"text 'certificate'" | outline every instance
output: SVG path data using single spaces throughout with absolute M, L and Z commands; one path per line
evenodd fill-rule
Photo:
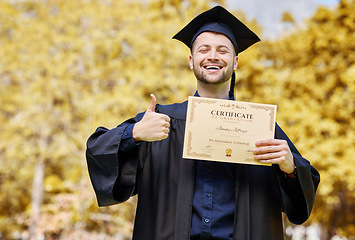
M 259 165 L 271 165 L 261 163 L 254 158 L 253 150 L 255 147 L 255 142 L 259 140 L 270 139 L 274 138 L 276 114 L 277 105 L 261 104 L 209 98 L 195 97 L 190 96 L 188 100 L 188 104 L 184 142 L 183 153 L 183 158 L 215 161 L 239 163 Z

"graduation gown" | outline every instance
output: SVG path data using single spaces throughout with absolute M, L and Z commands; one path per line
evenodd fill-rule
M 144 113 L 140 113 L 135 117 L 124 122 L 115 128 L 110 130 L 100 127 L 91 135 L 87 142 L 87 150 L 86 154 L 89 173 L 97 198 L 99 206 L 106 206 L 126 201 L 133 195 L 138 194 L 138 202 L 133 234 L 133 240 L 190 240 L 190 234 L 194 186 L 195 160 L 183 159 L 182 155 L 187 105 L 187 101 L 170 105 L 156 105 L 156 112 L 163 113 L 171 117 L 169 137 L 161 141 L 151 142 L 143 142 L 135 148 L 126 152 L 119 151 L 120 142 L 125 129 L 129 125 L 137 122 L 143 117 Z M 300 224 L 307 220 L 312 210 L 316 191 L 320 178 L 318 172 L 301 155 L 280 127 L 276 123 L 275 138 L 286 140 L 293 154 L 295 164 L 297 168 L 297 179 L 287 178 L 276 164 L 271 167 L 240 164 L 236 164 L 235 171 L 235 201 L 234 240 L 274 240 L 283 239 L 282 211 L 286 212 L 288 218 L 292 223 Z

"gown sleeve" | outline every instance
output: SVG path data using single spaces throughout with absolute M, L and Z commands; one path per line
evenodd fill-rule
M 141 144 L 125 151 L 119 146 L 122 144 L 126 128 L 137 122 L 145 115 L 141 113 L 134 118 L 129 119 L 116 127 L 110 130 L 106 128 L 102 127 L 97 128 L 95 132 L 90 136 L 87 142 L 86 158 L 90 177 L 97 199 L 99 206 L 107 206 L 123 202 L 129 199 L 132 195 L 136 194 L 136 185 L 140 167 L 142 162 L 140 160 L 145 153 L 144 149 L 146 144 Z
M 286 214 L 290 222 L 297 224 L 301 224 L 309 218 L 314 204 L 316 192 L 318 185 L 320 181 L 320 176 L 317 170 L 311 165 L 309 161 L 302 157 L 301 155 L 294 145 L 287 136 L 278 125 L 276 125 L 275 138 L 279 139 L 283 139 L 287 141 L 294 158 L 297 173 L 296 178 L 292 178 L 286 177 L 284 173 L 276 165 L 277 171 L 277 178 L 279 182 L 283 206 L 283 210 Z

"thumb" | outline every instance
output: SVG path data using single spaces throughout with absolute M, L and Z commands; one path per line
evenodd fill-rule
M 151 101 L 148 107 L 147 112 L 155 112 L 156 100 L 157 102 L 155 95 L 153 94 L 149 95 L 151 96 Z

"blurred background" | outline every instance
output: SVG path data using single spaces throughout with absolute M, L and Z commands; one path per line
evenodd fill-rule
M 285 239 L 304 240 L 355 239 L 355 19 L 355 0 L 334 1 L 296 0 L 251 0 L 247 1 L 235 0 L 88 0 L 0 0 L 0 239 L 106 239 L 125 240 L 131 238 L 136 197 L 121 205 L 99 208 L 88 176 L 85 157 L 85 142 L 98 126 L 113 128 L 124 120 L 146 109 L 150 100 L 149 94 L 154 92 L 160 104 L 185 101 L 189 95 L 193 95 L 196 87 L 195 79 L 188 65 L 189 50 L 182 44 L 170 38 L 195 16 L 217 4 L 225 6 L 261 37 L 262 41 L 239 55 L 236 90 L 236 100 L 278 104 L 277 121 L 302 153 L 321 173 L 321 181 L 311 218 L 301 226 L 294 226 L 285 219 Z

